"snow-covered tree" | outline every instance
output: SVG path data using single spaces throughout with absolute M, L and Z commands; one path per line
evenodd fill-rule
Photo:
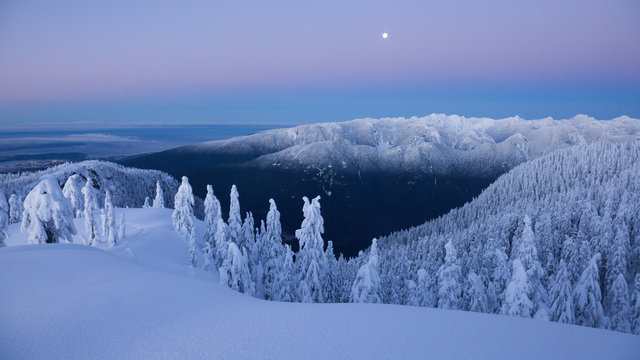
M 530 285 L 527 277 L 527 273 L 520 259 L 515 259 L 512 263 L 512 277 L 505 291 L 503 304 L 502 307 L 502 313 L 508 315 L 530 318 L 534 305 L 530 299 L 528 294 L 530 293 Z
M 239 194 L 235 185 L 232 185 L 230 196 L 230 204 L 228 226 L 228 241 L 232 241 L 241 246 L 242 228 L 242 222 L 240 210 Z
M 94 211 L 98 209 L 97 195 L 97 191 L 94 187 L 92 179 L 88 178 L 85 184 L 81 191 L 84 197 L 84 209 L 83 213 L 85 228 L 85 232 L 84 241 L 85 245 L 97 246 L 98 242 L 98 234 L 97 225 L 94 218 Z
M 410 293 L 410 299 L 409 304 L 411 305 L 429 307 L 435 307 L 436 303 L 436 296 L 433 288 L 434 286 L 432 277 L 429 274 L 425 269 L 419 269 L 417 272 L 417 280 L 414 285 Z
M 246 258 L 246 252 L 241 252 L 237 245 L 233 242 L 228 242 L 228 253 L 223 264 L 219 269 L 220 277 L 220 284 L 226 285 L 233 289 L 253 296 L 254 289 Z
M 85 182 L 80 175 L 74 174 L 67 179 L 63 188 L 63 195 L 69 199 L 72 205 L 73 210 L 75 218 L 81 217 L 82 213 L 84 209 L 84 198 L 81 190 Z
M 249 251 L 254 248 L 255 244 L 255 233 L 254 235 L 255 223 L 251 212 L 247 212 L 242 226 L 242 230 L 240 239 L 239 247 L 247 249 Z
M 488 312 L 488 302 L 486 294 L 486 290 L 481 277 L 474 272 L 472 270 L 467 276 L 463 293 L 466 306 L 469 311 L 480 312 Z
M 7 243 L 5 243 L 8 238 L 8 234 L 7 230 L 9 223 L 9 216 L 7 212 L 1 209 L 4 205 L 0 205 L 0 248 L 5 247 Z M 4 193 L 0 191 L 0 202 L 6 202 Z M 4 207 L 9 208 L 8 204 Z
M 353 284 L 350 297 L 350 301 L 356 303 L 381 303 L 380 292 L 380 279 L 378 269 L 379 262 L 377 246 L 377 239 L 373 238 L 370 250 L 368 260 L 358 271 L 356 278 Z
M 622 274 L 618 274 L 618 276 L 614 281 L 611 287 L 610 292 L 611 292 L 610 297 L 611 298 L 609 324 L 610 329 L 622 332 L 631 332 L 631 321 L 630 323 L 631 311 L 629 301 L 629 296 L 627 282 Z
M 569 324 L 573 324 L 575 321 L 574 317 L 573 296 L 573 290 L 571 285 L 570 276 L 567 266 L 564 260 L 561 260 L 551 286 L 550 297 L 550 320 Z
M 228 252 L 228 243 L 229 243 L 227 235 L 227 226 L 223 219 L 219 219 L 218 224 L 216 228 L 215 243 L 215 254 L 214 258 L 217 269 L 223 264 L 226 259 Z
M 437 274 L 438 282 L 438 308 L 449 309 L 459 309 L 459 303 L 462 291 L 461 288 L 461 270 L 458 262 L 456 249 L 451 240 L 449 240 L 445 245 L 445 262 L 439 269 Z
M 188 237 L 194 224 L 193 221 L 193 214 L 194 198 L 192 190 L 187 177 L 183 175 L 181 184 L 174 198 L 174 210 L 172 214 L 172 222 L 175 230 L 183 233 L 187 237 Z
M 8 202 L 6 196 L 2 190 L 0 188 L 0 212 L 1 212 L 7 215 L 7 219 L 8 218 L 10 211 L 10 207 Z
M 204 237 L 205 247 L 205 268 L 208 268 L 210 264 L 214 264 L 215 250 L 216 249 L 215 242 L 215 235 L 216 237 L 218 223 L 221 218 L 221 210 L 220 203 L 214 194 L 213 189 L 211 185 L 207 185 L 207 194 L 204 201 L 205 213 L 204 221 L 205 223 L 205 233 Z
M 153 203 L 153 207 L 156 208 L 165 208 L 164 195 L 164 193 L 161 186 L 160 181 L 156 181 L 156 194 Z
M 57 243 L 61 240 L 68 242 L 72 242 L 72 235 L 76 234 L 76 230 L 73 222 L 73 210 L 70 201 L 63 195 L 60 187 L 53 178 L 48 177 L 44 179 L 29 192 L 24 202 L 24 211 L 22 217 L 21 231 L 29 233 L 29 244 L 50 243 Z
M 264 272 L 264 281 L 265 297 L 268 299 L 274 299 L 278 298 L 280 291 L 279 280 L 281 276 L 283 261 L 284 249 L 282 245 L 282 230 L 280 220 L 280 213 L 277 209 L 276 203 L 273 199 L 269 199 L 270 208 L 266 220 L 266 226 L 264 234 L 261 238 L 260 255 L 260 259 Z
M 283 257 L 283 261 L 277 282 L 279 289 L 278 296 L 274 295 L 274 300 L 286 302 L 295 302 L 299 297 L 298 292 L 297 294 L 298 285 L 296 281 L 295 271 L 293 259 L 293 253 L 289 245 L 285 245 L 285 248 Z
M 151 206 L 149 197 L 145 197 L 144 204 L 143 203 L 143 208 L 151 208 Z
M 312 302 L 323 302 L 322 279 L 324 275 L 325 262 L 324 253 L 324 241 L 322 237 L 324 230 L 324 221 L 321 215 L 319 199 L 319 195 L 310 202 L 307 197 L 303 197 L 304 204 L 303 209 L 304 219 L 300 229 L 296 230 L 295 235 L 299 242 L 299 251 L 296 257 L 296 265 L 305 280 L 300 283 L 301 288 L 300 291 L 301 297 L 305 294 L 307 289 Z
M 605 322 L 601 299 L 601 290 L 599 282 L 599 269 L 598 264 L 601 257 L 597 252 L 589 261 L 586 267 L 582 273 L 575 287 L 574 294 L 576 319 L 576 323 L 580 325 L 595 327 L 601 327 Z
M 110 191 L 107 190 L 105 196 L 104 208 L 105 222 L 104 230 L 106 237 L 107 243 L 109 247 L 114 247 L 117 243 L 117 238 L 115 218 L 114 208 L 112 203 Z
M 548 295 L 542 281 L 545 274 L 540 263 L 536 246 L 537 238 L 533 230 L 531 219 L 527 214 L 524 218 L 524 226 L 521 237 L 517 243 L 516 252 L 515 254 L 522 263 L 527 274 L 527 278 L 529 285 L 529 297 L 533 305 L 533 313 L 536 314 L 536 318 L 546 318 L 547 308 L 546 304 L 548 299 Z
M 9 197 L 9 209 L 10 207 L 9 216 L 9 223 L 12 224 L 17 223 L 21 221 L 21 215 L 23 211 L 22 205 L 24 201 L 14 193 Z
M 503 248 L 500 248 L 490 251 L 485 254 L 485 258 L 489 259 L 487 271 L 490 273 L 487 289 L 487 299 L 490 312 L 495 313 L 500 312 L 500 307 L 503 301 L 504 295 L 504 291 L 511 278 L 511 272 L 508 258 Z

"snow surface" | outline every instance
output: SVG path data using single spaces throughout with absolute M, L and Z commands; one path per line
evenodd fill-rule
M 6 359 L 374 359 L 637 359 L 640 352 L 640 337 L 611 331 L 520 318 L 416 307 L 372 304 L 304 304 L 268 302 L 235 292 L 218 284 L 217 274 L 198 270 L 190 277 L 187 240 L 171 229 L 171 209 L 116 209 L 116 216 L 126 211 L 127 235 L 114 249 L 96 248 L 74 244 L 46 244 L 25 246 L 28 236 L 20 233 L 17 225 L 10 225 L 8 247 L 0 249 L 0 358 Z M 84 233 L 82 219 L 75 219 L 79 234 Z M 202 235 L 203 223 L 196 220 L 196 229 Z

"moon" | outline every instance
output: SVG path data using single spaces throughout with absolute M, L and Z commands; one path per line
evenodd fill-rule
M 389 38 L 388 37 L 388 33 L 386 32 L 385 32 L 382 34 L 382 38 L 385 39 Z

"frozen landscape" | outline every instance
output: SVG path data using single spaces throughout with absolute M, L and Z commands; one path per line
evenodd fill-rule
M 60 359 L 81 358 L 104 359 L 173 359 L 177 358 L 272 359 L 351 359 L 356 358 L 379 359 L 437 358 L 444 359 L 492 359 L 499 358 L 522 359 L 636 359 L 640 349 L 640 338 L 634 335 L 544 321 L 458 311 L 378 304 L 298 304 L 259 300 L 219 285 L 217 274 L 198 270 L 189 276 L 188 243 L 172 229 L 170 209 L 144 209 L 115 209 L 126 214 L 126 237 L 116 247 L 57 244 L 27 245 L 27 235 L 20 233 L 18 224 L 10 225 L 8 247 L 0 249 L 0 309 L 3 319 L 0 328 L 0 347 L 3 359 Z M 83 233 L 83 219 L 76 219 L 75 224 L 79 233 Z M 201 230 L 205 225 L 197 220 L 196 225 Z M 82 243 L 77 235 L 73 242 Z
M 158 1 L 154 0 L 64 1 L 0 0 L 0 360 L 313 359 L 640 360 L 640 1 L 619 0 L 295 1 Z
M 205 199 L 195 197 L 187 176 L 179 182 L 162 171 L 130 168 L 108 162 L 92 161 L 64 164 L 40 172 L 0 175 L 3 193 L 0 202 L 0 254 L 0 311 L 6 319 L 0 331 L 0 343 L 4 358 L 166 358 L 357 358 L 468 358 L 635 358 L 640 351 L 640 236 L 640 181 L 640 144 L 627 129 L 619 139 L 571 145 L 539 155 L 509 170 L 470 202 L 426 223 L 376 239 L 355 257 L 345 257 L 326 240 L 321 197 L 301 199 L 303 219 L 295 232 L 296 248 L 284 242 L 280 212 L 272 199 L 263 205 L 269 209 L 263 221 L 242 210 L 238 187 L 232 185 L 228 210 L 221 207 L 220 194 L 208 185 Z M 27 335 L 40 339 L 36 345 Z

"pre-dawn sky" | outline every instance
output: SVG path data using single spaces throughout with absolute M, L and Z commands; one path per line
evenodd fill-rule
M 51 1 L 7 0 L 0 2 L 0 122 L 91 121 L 145 122 L 149 121 L 280 122 L 295 123 L 340 120 L 368 116 L 407 116 L 441 112 L 480 116 L 568 117 L 581 112 L 605 119 L 624 114 L 640 118 L 640 2 L 636 0 L 474 1 L 220 1 Z

